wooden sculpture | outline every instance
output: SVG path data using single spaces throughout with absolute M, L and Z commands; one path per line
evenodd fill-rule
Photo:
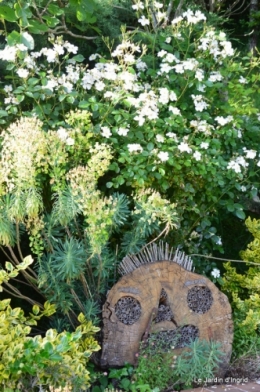
M 156 333 L 155 337 L 164 342 L 165 347 L 170 349 L 174 341 L 175 349 L 179 351 L 191 341 L 197 338 L 221 342 L 221 348 L 225 355 L 223 359 L 223 368 L 230 360 L 233 336 L 233 324 L 231 316 L 231 308 L 227 298 L 208 278 L 192 272 L 192 260 L 179 251 L 172 254 L 167 245 L 153 245 L 136 255 L 126 257 L 119 266 L 119 271 L 123 276 L 110 290 L 103 308 L 103 342 L 101 362 L 102 366 L 122 366 L 126 363 L 135 364 L 135 354 L 138 353 L 141 341 Z

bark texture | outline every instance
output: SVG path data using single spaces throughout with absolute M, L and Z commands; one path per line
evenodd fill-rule
M 233 335 L 233 324 L 231 314 L 231 308 L 227 298 L 210 280 L 205 277 L 189 271 L 176 263 L 166 260 L 142 265 L 130 273 L 122 277 L 112 288 L 103 307 L 103 318 L 104 326 L 103 331 L 102 366 L 123 366 L 126 362 L 135 364 L 135 356 L 139 349 L 140 342 L 149 338 L 151 334 L 158 333 L 158 340 L 163 341 L 166 349 L 171 347 L 174 342 L 177 351 L 182 350 L 189 341 L 197 338 L 221 342 L 224 354 L 222 369 L 219 369 L 218 375 L 223 373 L 224 369 L 229 361 L 231 355 Z

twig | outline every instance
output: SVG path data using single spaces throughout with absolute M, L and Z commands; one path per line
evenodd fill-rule
M 212 256 L 205 255 L 199 254 L 192 254 L 188 256 L 192 257 L 195 256 L 211 259 L 223 261 L 232 262 L 245 263 L 254 265 L 259 266 L 260 266 L 260 264 L 258 263 L 251 262 L 243 260 L 238 260 L 230 259 L 220 258 Z
M 165 233 L 167 234 L 169 230 L 168 223 L 163 230 L 155 239 L 151 240 L 148 244 L 144 245 L 140 251 L 140 252 L 144 249 L 149 245 L 156 241 Z
M 28 297 L 21 294 L 19 290 L 14 287 L 14 286 L 7 282 L 4 282 L 4 284 L 8 286 L 12 291 L 10 291 L 3 286 L 3 290 L 12 295 L 13 296 L 18 297 L 16 298 L 24 299 L 31 304 L 34 305 L 36 304 L 37 305 L 42 309 L 43 309 L 43 305 L 36 301 L 35 301 Z

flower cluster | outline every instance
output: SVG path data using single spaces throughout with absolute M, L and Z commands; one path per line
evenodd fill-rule
M 2 132 L 1 171 L 1 181 L 6 183 L 7 192 L 11 192 L 14 188 L 23 189 L 33 187 L 35 184 L 38 168 L 46 168 L 46 162 L 47 140 L 40 121 L 35 118 L 22 117 L 19 121 L 10 125 L 6 130 Z

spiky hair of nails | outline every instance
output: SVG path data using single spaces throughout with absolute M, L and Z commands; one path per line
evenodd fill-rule
M 193 263 L 191 258 L 177 248 L 177 249 L 170 248 L 167 243 L 160 242 L 159 244 L 153 243 L 142 248 L 140 252 L 136 254 L 127 255 L 122 261 L 119 265 L 118 271 L 122 276 L 127 274 L 131 272 L 145 264 L 158 262 L 163 261 L 168 261 L 173 262 L 178 264 L 186 270 L 191 271 L 193 267 Z

